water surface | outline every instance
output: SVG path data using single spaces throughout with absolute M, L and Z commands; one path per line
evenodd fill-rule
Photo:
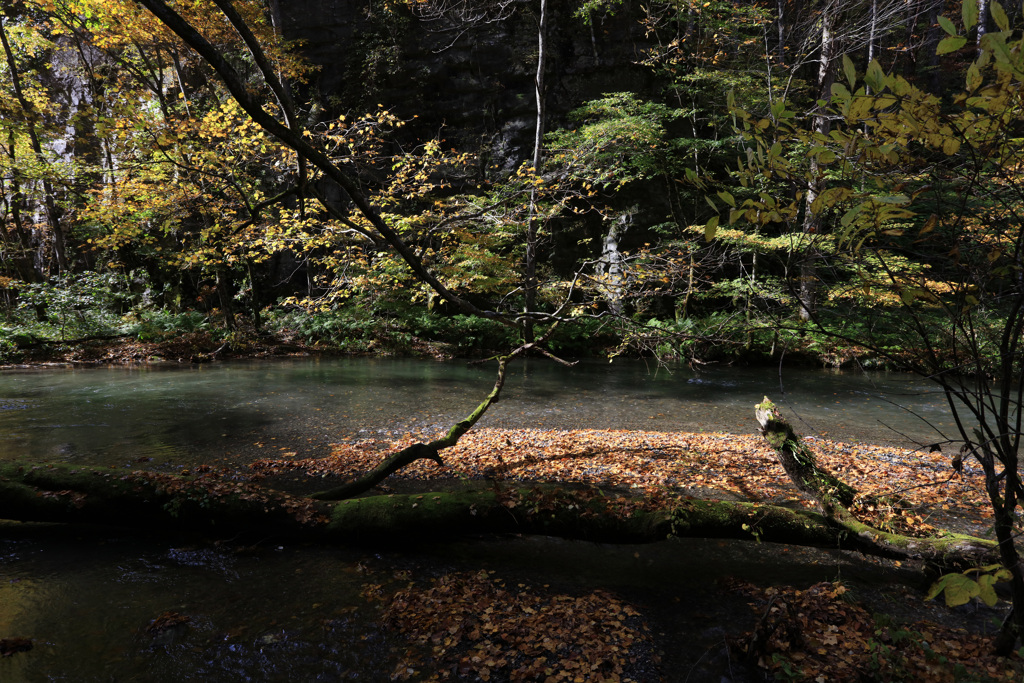
M 325 453 L 327 444 L 348 438 L 439 431 L 468 414 L 488 392 L 494 380 L 494 366 L 417 360 L 303 359 L 267 362 L 233 362 L 192 367 L 150 366 L 132 368 L 19 370 L 0 373 L 0 458 L 43 458 L 92 464 L 125 465 L 149 457 L 158 465 L 180 466 L 259 452 L 290 451 L 312 456 Z M 786 409 L 802 433 L 839 439 L 905 445 L 934 442 L 953 430 L 942 395 L 927 382 L 902 374 L 759 368 L 713 368 L 698 374 L 687 369 L 665 370 L 639 362 L 585 362 L 573 368 L 531 359 L 511 367 L 502 399 L 479 425 L 513 428 L 590 428 L 751 433 L 756 430 L 752 407 L 766 394 Z
M 638 606 L 651 625 L 667 680 L 746 680 L 722 648 L 725 636 L 751 628 L 756 619 L 742 598 L 723 591 L 717 581 L 726 574 L 757 582 L 802 585 L 841 577 L 865 596 L 883 599 L 909 577 L 872 560 L 840 553 L 729 541 L 690 539 L 644 546 L 608 546 L 541 538 L 487 538 L 401 547 L 333 548 L 294 545 L 272 537 L 241 548 L 230 539 L 168 539 L 128 533 L 0 522 L 0 638 L 32 637 L 34 649 L 0 660 L 0 679 L 3 683 L 134 681 L 150 683 L 268 681 L 387 681 L 407 645 L 378 625 L 376 606 L 364 597 L 367 586 L 403 576 L 424 578 L 450 572 L 490 568 L 507 582 L 528 581 L 560 591 L 612 590 Z M 130 368 L 17 370 L 0 373 L 0 457 L 134 467 L 177 468 L 197 463 L 241 462 L 283 451 L 316 456 L 338 439 L 440 431 L 470 412 L 492 386 L 494 367 L 418 360 L 300 359 L 270 362 L 234 362 L 193 367 L 153 366 Z M 784 406 L 805 434 L 886 443 L 936 440 L 935 430 L 895 404 L 902 404 L 940 429 L 951 427 L 941 399 L 927 384 L 902 375 L 786 370 L 715 368 L 702 372 L 657 370 L 639 362 L 585 362 L 574 368 L 531 360 L 512 366 L 503 398 L 483 419 L 480 426 L 754 432 L 753 406 L 766 394 Z M 154 619 L 169 612 L 185 616 L 188 624 L 155 635 L 146 630 Z

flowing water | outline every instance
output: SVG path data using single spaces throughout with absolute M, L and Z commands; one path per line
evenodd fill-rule
M 502 576 L 570 592 L 601 588 L 614 591 L 637 604 L 652 625 L 666 680 L 744 679 L 721 652 L 729 621 L 754 618 L 740 598 L 723 596 L 715 581 L 724 574 L 770 583 L 805 584 L 841 576 L 877 596 L 888 594 L 910 577 L 882 564 L 844 554 L 734 542 L 691 540 L 638 547 L 598 545 L 541 538 L 479 539 L 397 548 L 333 548 L 297 546 L 272 538 L 247 546 L 84 529 L 5 523 L 0 524 L 0 638 L 32 637 L 34 649 L 0 660 L 0 681 L 387 681 L 404 644 L 377 623 L 376 608 L 363 597 L 365 586 L 399 575 L 424 576 L 489 567 Z M 0 458 L 171 469 L 207 462 L 242 462 L 284 450 L 315 457 L 340 438 L 437 431 L 466 415 L 491 388 L 493 367 L 414 360 L 303 359 L 271 362 L 235 362 L 187 368 L 152 366 L 137 368 L 16 370 L 0 373 Z M 904 376 L 765 369 L 657 370 L 637 362 L 583 363 L 572 369 L 533 360 L 513 367 L 502 398 L 480 426 L 754 432 L 753 406 L 766 394 L 785 407 L 805 433 L 868 442 L 934 441 L 952 426 L 940 397 L 926 384 Z M 166 629 L 149 627 L 156 617 L 170 614 Z

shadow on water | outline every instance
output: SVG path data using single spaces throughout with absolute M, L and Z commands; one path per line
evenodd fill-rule
M 727 658 L 723 638 L 751 628 L 756 618 L 745 599 L 722 589 L 722 577 L 800 586 L 841 577 L 859 597 L 874 599 L 882 610 L 920 598 L 905 591 L 919 579 L 912 572 L 849 554 L 739 542 L 690 539 L 644 546 L 606 546 L 544 538 L 485 538 L 401 548 L 331 548 L 291 545 L 272 538 L 253 546 L 156 540 L 116 532 L 0 523 L 0 637 L 33 637 L 33 650 L 0 660 L 0 682 L 43 681 L 387 681 L 406 645 L 379 625 L 376 606 L 362 597 L 366 584 L 390 582 L 397 571 L 423 577 L 489 568 L 508 581 L 525 581 L 573 594 L 598 588 L 614 591 L 639 607 L 652 628 L 666 680 L 760 680 Z M 471 410 L 493 383 L 493 368 L 410 360 L 340 359 L 226 364 L 189 368 L 18 371 L 0 374 L 0 459 L 49 459 L 88 464 L 175 469 L 205 462 L 238 464 L 283 450 L 314 456 L 342 437 L 372 437 L 445 428 Z M 945 429 L 942 402 L 922 384 L 898 375 L 863 376 L 802 371 L 786 373 L 783 393 L 775 370 L 725 369 L 695 375 L 687 371 L 651 373 L 642 363 L 585 363 L 573 369 L 533 361 L 513 367 L 503 398 L 481 425 L 514 428 L 578 428 L 753 432 L 752 406 L 765 394 L 783 399 L 808 431 L 843 439 L 884 442 L 900 440 L 886 423 L 902 433 L 932 439 L 930 428 L 897 413 L 880 395 L 896 396 Z
M 393 582 L 396 575 L 425 579 L 451 572 L 492 569 L 508 583 L 524 582 L 573 595 L 600 588 L 615 593 L 638 607 L 650 626 L 666 680 L 717 680 L 726 672 L 733 681 L 758 680 L 725 653 L 724 641 L 749 629 L 757 619 L 744 598 L 723 589 L 722 580 L 729 577 L 764 585 L 781 584 L 803 587 L 841 577 L 855 594 L 872 597 L 883 609 L 908 597 L 899 582 L 915 584 L 914 573 L 850 554 L 745 542 L 689 539 L 643 546 L 610 546 L 540 537 L 479 539 L 401 548 L 333 548 L 281 545 L 269 540 L 256 546 L 167 544 L 136 537 L 68 529 L 8 524 L 0 528 L 0 636 L 18 634 L 35 639 L 33 650 L 0 661 L 2 681 L 153 681 L 388 681 L 407 644 L 379 625 L 377 606 L 362 597 L 366 585 Z M 153 630 L 153 621 L 171 613 L 183 621 L 162 630 Z
M 180 467 L 240 456 L 240 449 L 292 450 L 310 456 L 323 454 L 330 443 L 344 438 L 438 431 L 469 413 L 493 384 L 493 367 L 417 360 L 307 359 L 267 363 L 239 362 L 188 368 L 162 367 L 9 371 L 0 375 L 0 459 L 28 457 L 120 466 L 151 458 L 151 467 Z M 688 370 L 654 371 L 641 362 L 585 362 L 574 369 L 532 359 L 511 368 L 502 401 L 494 406 L 479 426 L 550 429 L 565 428 L 630 429 L 751 433 L 756 429 L 752 407 L 765 393 L 786 409 L 806 433 L 877 443 L 908 444 L 908 438 L 927 443 L 938 439 L 934 426 L 949 433 L 953 427 L 941 397 L 926 383 L 901 375 L 789 370 L 780 378 L 774 369 L 722 368 L 695 375 Z

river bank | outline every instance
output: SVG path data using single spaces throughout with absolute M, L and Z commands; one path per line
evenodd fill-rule
M 549 606 L 620 605 L 638 613 L 628 625 L 635 632 L 639 666 L 622 670 L 634 680 L 762 680 L 764 675 L 736 649 L 758 628 L 769 602 L 781 599 L 853 615 L 839 634 L 810 620 L 777 627 L 806 633 L 807 649 L 776 643 L 762 653 L 768 666 L 796 665 L 826 638 L 853 654 L 847 672 L 899 666 L 918 673 L 938 637 L 979 663 L 1000 607 L 952 611 L 923 599 L 924 577 L 915 569 L 841 553 L 743 541 L 691 540 L 647 546 L 608 546 L 541 538 L 488 538 L 364 549 L 293 546 L 271 538 L 237 547 L 229 539 L 153 541 L 105 535 L 99 544 L 83 530 L 56 542 L 34 535 L 27 525 L 4 525 L 0 564 L 8 636 L 34 638 L 35 648 L 0 663 L 16 681 L 67 670 L 71 654 L 79 671 L 109 676 L 109 651 L 117 650 L 121 675 L 171 681 L 201 670 L 212 680 L 312 680 L 328 667 L 336 678 L 354 670 L 362 680 L 388 680 L 402 666 L 425 672 L 435 660 L 456 668 L 487 638 L 481 624 L 453 623 L 461 637 L 433 661 L 428 605 L 446 604 L 445 614 L 475 614 L 444 591 L 543 611 L 560 624 L 568 615 Z M 972 479 L 954 479 L 942 454 L 897 451 L 849 436 L 893 415 L 892 400 L 914 401 L 912 411 L 943 421 L 925 385 L 901 375 L 792 370 L 767 372 L 762 368 L 662 368 L 635 361 L 584 361 L 571 369 L 537 358 L 511 367 L 503 398 L 446 458 L 446 470 L 413 468 L 389 487 L 427 492 L 448 482 L 549 481 L 751 499 L 800 504 L 754 432 L 753 405 L 764 393 L 784 395 L 830 466 L 863 486 L 916 487 L 906 495 L 922 497 L 909 522 L 942 526 L 953 512 L 982 524 L 977 509 L 957 507 L 976 491 Z M 468 413 L 493 383 L 493 367 L 462 362 L 407 359 L 306 357 L 193 364 L 172 362 L 119 366 L 10 369 L 0 374 L 0 457 L 180 473 L 202 467 L 203 475 L 282 477 L 308 490 L 328 486 L 411 438 L 432 435 Z M 411 614 L 425 631 L 388 636 L 386 614 L 403 604 L 425 606 Z M 491 680 L 510 680 L 516 660 L 497 657 Z M 601 640 L 627 627 L 602 614 Z M 889 658 L 872 665 L 871 640 L 892 649 Z M 100 619 L 102 639 L 78 627 Z M 942 648 L 949 663 L 962 660 Z

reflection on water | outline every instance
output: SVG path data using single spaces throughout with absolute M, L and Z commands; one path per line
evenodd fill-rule
M 30 457 L 120 466 L 151 458 L 154 465 L 178 466 L 238 455 L 244 449 L 291 450 L 315 456 L 330 442 L 357 435 L 437 431 L 469 413 L 493 383 L 493 367 L 418 360 L 304 359 L 274 362 L 237 362 L 189 368 L 163 367 L 10 371 L 0 374 L 0 458 Z M 519 428 L 597 428 L 748 433 L 755 431 L 752 406 L 766 394 L 789 409 L 804 433 L 874 442 L 905 443 L 908 436 L 923 442 L 938 440 L 937 432 L 914 415 L 949 433 L 952 427 L 942 398 L 928 383 L 898 374 L 786 370 L 781 377 L 775 368 L 717 368 L 695 375 L 689 370 L 657 371 L 641 362 L 585 362 L 572 369 L 533 359 L 512 367 L 503 397 L 480 425 Z

